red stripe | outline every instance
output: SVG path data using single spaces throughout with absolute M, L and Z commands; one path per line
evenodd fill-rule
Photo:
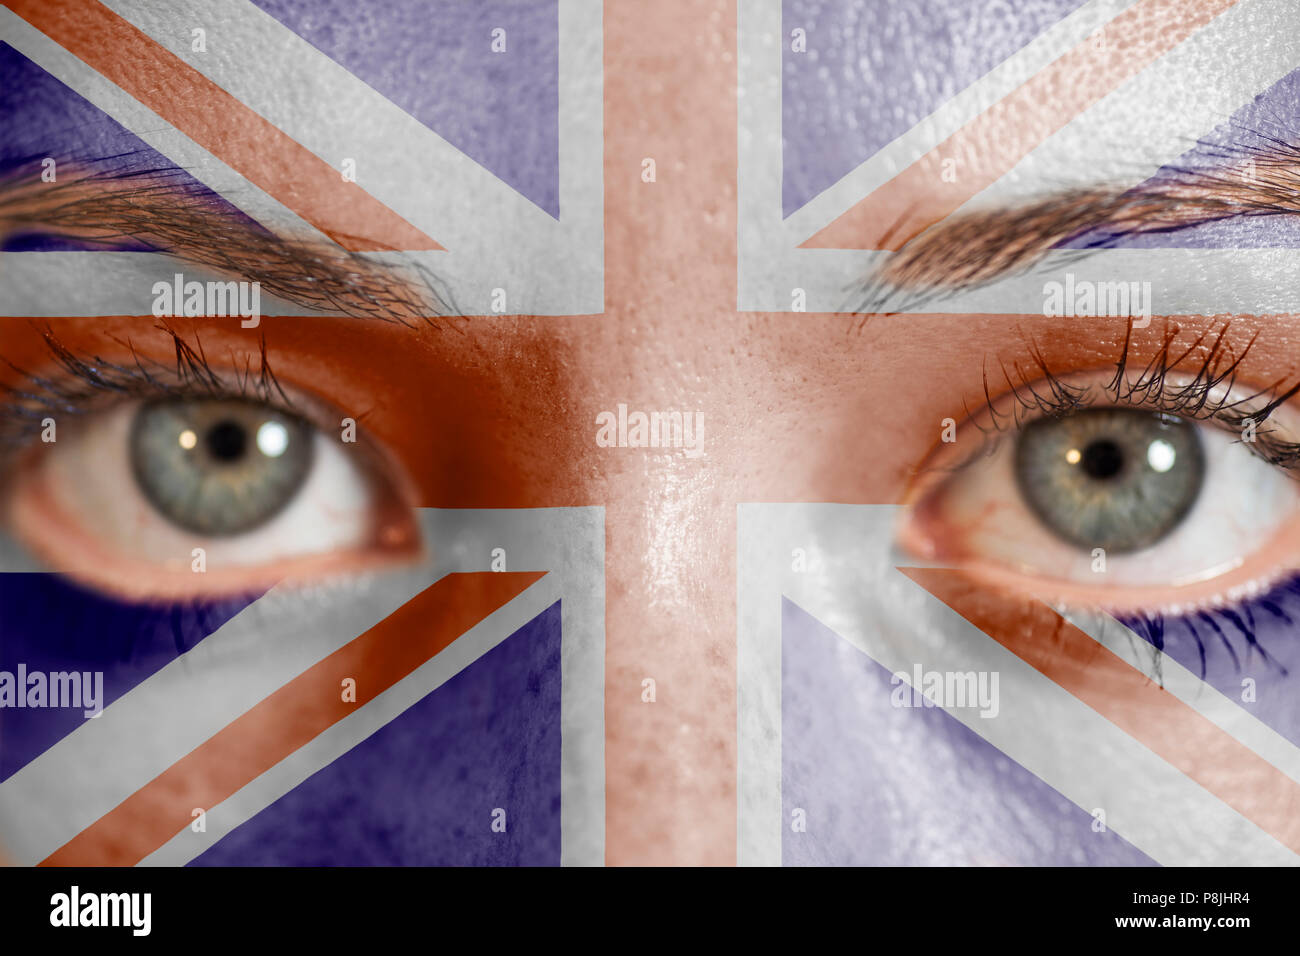
M 77 835 L 40 864 L 47 866 L 119 866 L 136 864 L 190 825 L 194 808 L 212 808 L 421 666 L 485 617 L 513 599 L 543 576 L 543 572 L 491 573 L 448 574 L 372 628 L 274 692 Z M 345 677 L 356 681 L 356 702 L 344 701 L 341 687 Z
M 1066 53 L 801 244 L 800 248 L 895 249 L 930 225 L 942 219 L 1004 175 L 1054 132 L 1235 4 L 1238 0 L 1142 0 Z M 943 165 L 948 158 L 958 161 L 955 181 L 945 181 Z
M 999 595 L 954 570 L 899 568 L 903 572 L 967 620 L 1289 848 L 1300 854 L 1300 784 L 1198 712 L 1038 601 Z
M 94 0 L 8 0 L 10 9 L 293 211 L 350 251 L 440 249 L 444 248 L 352 182 L 344 182 L 340 172 L 122 18 Z

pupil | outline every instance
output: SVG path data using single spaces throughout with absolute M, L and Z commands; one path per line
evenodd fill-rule
M 1097 480 L 1104 480 L 1112 478 L 1120 472 L 1124 463 L 1123 452 L 1116 443 L 1108 439 L 1102 439 L 1092 443 L 1084 450 L 1081 462 L 1084 472 L 1090 477 Z
M 246 445 L 246 433 L 244 428 L 236 422 L 224 421 L 216 424 L 210 429 L 205 437 L 206 448 L 213 459 L 224 462 L 234 462 L 243 455 Z

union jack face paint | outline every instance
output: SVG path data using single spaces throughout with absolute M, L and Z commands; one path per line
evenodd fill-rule
M 1300 75 L 1295 4 L 1278 0 L 1039 0 L 1035 3 L 742 0 L 325 3 L 13 1 L 0 8 L 0 346 L 5 405 L 0 597 L 0 851 L 16 865 L 1290 865 L 1300 851 L 1296 554 L 1294 289 L 1296 97 Z

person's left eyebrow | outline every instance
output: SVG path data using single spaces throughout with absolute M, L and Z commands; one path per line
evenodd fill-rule
M 382 264 L 328 242 L 291 239 L 268 232 L 228 207 L 216 205 L 194 180 L 177 168 L 136 170 L 113 160 L 97 165 L 60 165 L 58 182 L 48 183 L 15 174 L 0 180 L 0 242 L 19 233 L 35 233 L 109 247 L 129 238 L 185 263 L 201 266 L 222 275 L 260 284 L 264 292 L 309 310 L 411 325 L 434 324 L 435 319 L 456 313 L 442 284 L 426 270 Z
M 1061 191 L 1016 206 L 975 211 L 950 216 L 910 238 L 856 287 L 857 311 L 869 312 L 911 307 L 922 301 L 966 290 L 1032 267 L 1052 250 L 1069 241 L 1089 236 L 1087 248 L 1103 248 L 1123 237 L 1145 233 L 1172 232 L 1216 221 L 1245 217 L 1300 214 L 1300 148 L 1280 141 L 1232 151 L 1226 165 L 1165 168 L 1160 176 L 1135 188 L 1101 186 Z

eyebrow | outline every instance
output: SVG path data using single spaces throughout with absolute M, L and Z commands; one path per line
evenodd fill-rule
M 1128 236 L 1177 231 L 1224 220 L 1300 213 L 1300 148 L 1278 139 L 1264 139 L 1262 145 L 1228 147 L 1210 155 L 1227 161 L 1212 165 L 1163 167 L 1156 177 L 1136 187 L 1097 186 L 1064 190 L 1008 207 L 968 211 L 950 216 L 911 237 L 852 288 L 857 312 L 902 311 L 1033 268 L 1050 252 L 1071 241 L 1088 238 L 1081 254 L 1107 247 Z
M 60 163 L 58 182 L 46 184 L 37 177 L 15 173 L 0 179 L 0 241 L 24 233 L 73 240 L 82 245 L 114 248 L 129 239 L 182 262 L 204 267 L 217 273 L 260 284 L 265 293 L 312 311 L 408 325 L 437 325 L 436 319 L 457 313 L 446 286 L 424 266 L 379 263 L 330 242 L 283 237 L 270 232 L 221 201 L 179 167 L 134 169 L 130 154 L 89 163 Z

